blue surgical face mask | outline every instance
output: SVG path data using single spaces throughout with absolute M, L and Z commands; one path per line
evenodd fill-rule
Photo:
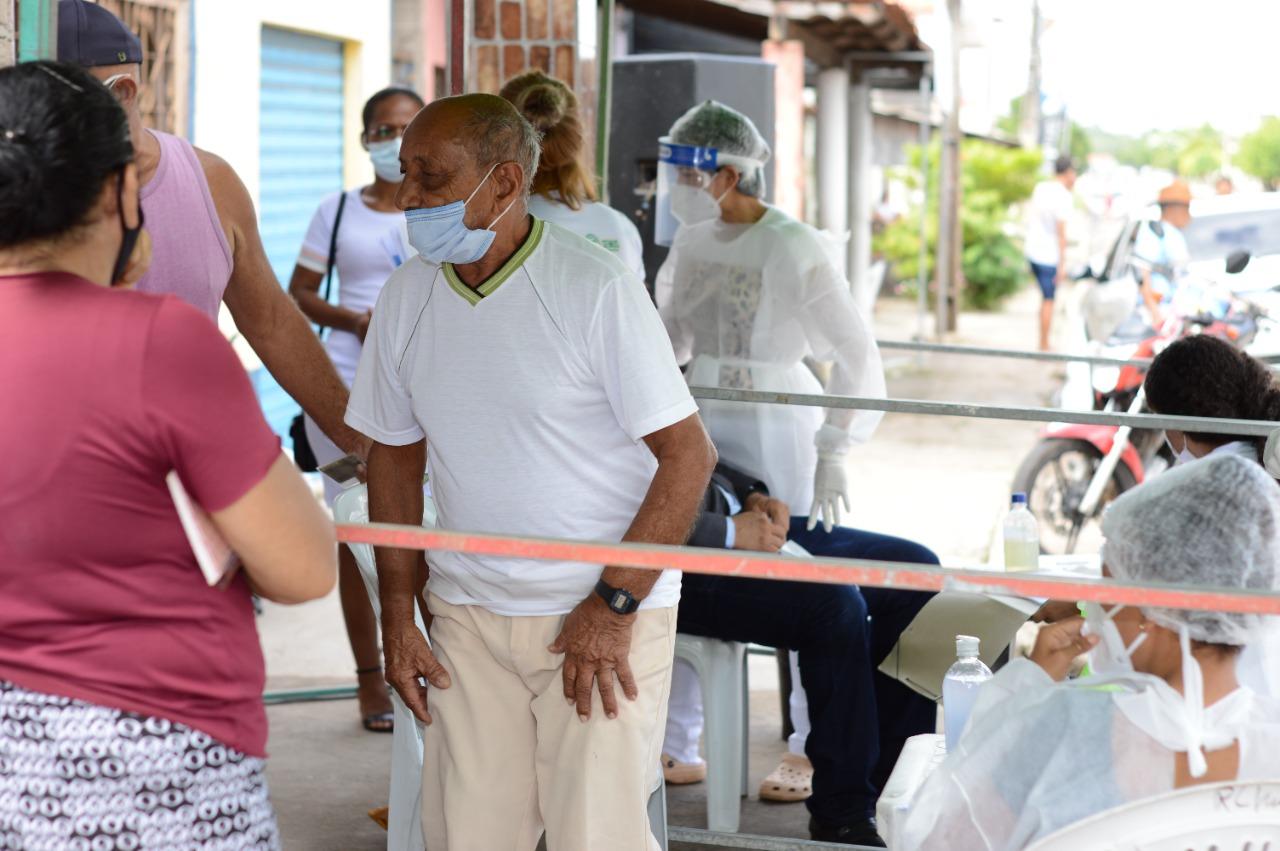
M 409 243 L 428 262 L 464 265 L 476 262 L 487 253 L 496 236 L 492 228 L 514 206 L 515 198 L 486 229 L 480 230 L 467 228 L 464 223 L 466 206 L 484 185 L 497 167 L 496 163 L 467 199 L 440 206 L 408 210 L 405 214 Z
M 368 151 L 375 173 L 381 180 L 391 183 L 401 183 L 404 178 L 401 169 L 399 157 L 402 139 L 398 138 L 381 142 L 373 142 L 368 145 Z

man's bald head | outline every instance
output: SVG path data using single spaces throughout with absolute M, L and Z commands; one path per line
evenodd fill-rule
M 497 96 L 485 94 L 467 94 L 434 101 L 422 110 L 406 130 L 404 143 L 407 148 L 418 144 L 451 144 L 460 149 L 466 159 L 471 161 L 477 173 L 483 174 L 495 165 L 505 162 L 515 162 L 522 168 L 526 194 L 537 170 L 541 142 L 539 134 L 511 103 Z

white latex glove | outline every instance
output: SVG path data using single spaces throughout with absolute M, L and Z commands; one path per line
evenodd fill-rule
M 847 476 L 843 455 L 820 454 L 815 471 L 814 490 L 814 500 L 809 513 L 807 529 L 813 530 L 821 518 L 825 532 L 829 533 L 840 521 L 840 505 L 843 504 L 845 512 L 850 512 L 850 508 Z

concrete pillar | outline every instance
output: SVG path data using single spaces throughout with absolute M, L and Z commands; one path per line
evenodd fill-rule
M 14 4 L 17 0 L 0 0 L 0 67 L 6 67 L 12 65 L 15 59 L 15 49 Z
M 872 165 L 872 118 L 870 91 L 870 85 L 863 80 L 850 84 L 849 115 L 848 222 L 850 234 L 848 249 L 848 271 L 856 300 L 869 317 L 876 293 L 871 291 L 871 283 L 868 279 L 871 255 L 872 219 L 875 177 Z
M 849 158 L 849 74 L 845 68 L 830 68 L 820 72 L 818 77 L 816 143 L 818 210 L 820 227 L 838 235 L 847 234 L 849 206 L 847 193 Z
M 762 57 L 775 65 L 775 127 L 773 152 L 774 170 L 774 205 L 795 218 L 804 219 L 805 164 L 804 137 L 805 114 L 803 97 L 805 76 L 803 43 L 797 40 L 769 40 L 762 44 Z

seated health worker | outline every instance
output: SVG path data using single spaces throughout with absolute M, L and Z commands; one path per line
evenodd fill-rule
M 284 604 L 326 595 L 335 582 L 334 529 L 266 424 L 240 362 L 210 319 L 178 298 L 130 291 L 148 267 L 137 171 L 125 113 L 107 88 L 78 66 L 37 61 L 0 70 L 0 384 L 11 403 L 0 418 L 0 442 L 9 448 L 0 497 L 0 847 L 110 850 L 280 848 L 265 776 L 267 720 L 262 698 L 265 675 L 250 593 Z M 166 480 L 172 472 L 242 561 L 243 569 L 211 588 L 197 562 Z
M 1202 334 L 1182 338 L 1169 345 L 1153 360 L 1143 384 L 1148 406 L 1152 412 L 1166 415 L 1280 421 L 1280 387 L 1271 371 L 1265 364 L 1220 338 Z M 1260 464 L 1264 461 L 1266 438 L 1204 433 L 1187 433 L 1171 430 L 1166 432 L 1166 438 L 1179 463 L 1213 455 L 1232 454 Z
M 1237 658 L 1259 633 L 1264 617 L 1237 613 L 1085 604 L 1086 617 L 1063 620 L 1041 630 L 1031 658 L 1012 661 L 984 686 L 958 746 L 921 787 L 904 828 L 903 849 L 1017 850 L 1080 820 L 1125 804 L 1195 784 L 1270 779 L 1280 774 L 1280 704 L 1238 683 Z M 1259 465 L 1227 454 L 1180 466 L 1119 497 L 1104 516 L 1104 573 L 1120 580 L 1275 592 L 1280 551 L 1280 489 Z M 1075 656 L 1089 649 L 1092 675 L 1063 683 Z
M 1143 383 L 1149 409 L 1156 413 L 1169 415 L 1280 421 L 1280 385 L 1267 365 L 1220 338 L 1202 334 L 1178 339 L 1155 357 Z M 1205 433 L 1190 433 L 1168 430 L 1165 437 L 1179 464 L 1230 453 L 1265 466 L 1274 478 L 1280 471 L 1280 442 L 1261 437 Z M 1280 623 L 1271 622 L 1242 653 L 1237 669 L 1241 681 L 1258 692 L 1280 698 Z

